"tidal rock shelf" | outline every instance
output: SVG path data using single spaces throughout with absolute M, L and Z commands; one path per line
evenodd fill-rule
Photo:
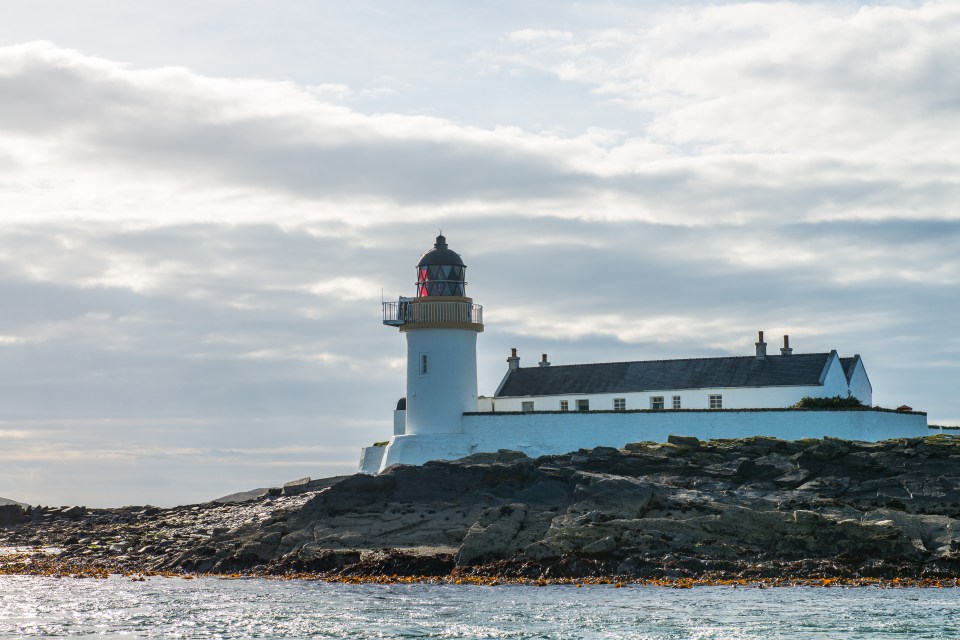
M 601 448 L 533 459 L 511 450 L 415 467 L 397 465 L 379 476 L 356 475 L 301 486 L 293 496 L 274 490 L 247 502 L 192 505 L 166 509 L 151 507 L 46 509 L 35 507 L 3 521 L 0 544 L 12 551 L 0 556 L 0 572 L 60 575 L 196 575 L 304 577 L 363 582 L 426 580 L 467 583 L 643 581 L 674 584 L 824 584 L 955 585 L 960 574 L 960 436 L 937 436 L 869 443 L 824 438 L 787 442 L 770 438 L 701 441 L 687 437 L 671 437 L 667 443 L 634 443 L 621 449 Z

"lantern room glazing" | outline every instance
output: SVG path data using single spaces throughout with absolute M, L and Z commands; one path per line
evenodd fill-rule
M 444 236 L 439 234 L 433 249 L 423 254 L 417 266 L 417 297 L 442 296 L 465 296 L 465 266 L 459 254 L 449 249 Z

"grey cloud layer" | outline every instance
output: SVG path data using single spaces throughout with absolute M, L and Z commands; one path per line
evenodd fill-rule
M 869 97 L 872 117 L 864 117 L 865 103 L 819 115 L 789 115 L 794 110 L 821 110 L 822 97 L 803 89 L 802 73 L 786 70 L 778 82 L 800 77 L 778 104 L 787 120 L 755 115 L 764 110 L 763 74 L 749 70 L 764 47 L 742 63 L 746 79 L 723 94 L 712 78 L 677 70 L 689 86 L 681 90 L 651 86 L 654 119 L 639 131 L 593 132 L 566 138 L 505 128 L 484 130 L 437 118 L 388 114 L 365 115 L 321 100 L 316 94 L 289 83 L 209 78 L 183 69 L 137 70 L 40 43 L 0 50 L 0 125 L 12 140 L 12 154 L 29 182 L 39 166 L 58 187 L 80 180 L 107 188 L 166 180 L 198 217 L 231 216 L 232 203 L 280 196 L 306 203 L 380 203 L 355 214 L 372 223 L 391 219 L 384 206 L 416 208 L 418 219 L 432 215 L 422 207 L 468 205 L 494 211 L 521 205 L 573 217 L 584 215 L 690 224 L 771 219 L 928 218 L 955 218 L 940 203 L 960 196 L 960 142 L 936 132 L 960 125 L 956 111 L 943 108 L 950 86 L 941 87 L 940 99 L 914 106 L 908 127 L 892 94 Z M 590 59 L 589 70 L 598 65 L 608 73 L 649 73 L 649 51 L 641 68 Z M 582 57 L 548 49 L 539 56 L 568 56 L 575 70 Z M 232 189 L 232 199 L 204 194 L 213 189 Z M 583 69 L 571 78 L 584 82 L 595 77 Z M 683 100 L 663 98 L 666 91 L 681 91 Z M 281 205 L 271 215 L 281 219 L 290 214 Z M 926 77 L 927 68 L 917 64 L 913 75 Z M 615 43 L 634 42 L 620 33 Z M 699 63 L 709 65 L 711 49 Z
M 66 141 L 60 149 L 73 163 L 165 173 L 199 179 L 286 190 L 303 197 L 330 198 L 369 196 L 400 201 L 430 202 L 476 198 L 527 197 L 543 192 L 561 196 L 577 189 L 584 179 L 559 158 L 492 131 L 483 131 L 433 118 L 390 115 L 364 116 L 321 101 L 307 91 L 282 82 L 209 79 L 183 69 L 135 70 L 40 43 L 4 49 L 0 55 L 0 127 L 21 137 Z

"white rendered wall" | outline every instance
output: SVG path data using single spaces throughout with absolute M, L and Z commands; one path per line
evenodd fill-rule
M 387 447 L 383 446 L 373 446 L 363 448 L 359 468 L 360 472 L 373 475 L 377 474 L 381 467 Z
M 822 381 L 822 391 L 820 395 L 823 397 L 837 397 L 835 396 L 847 397 L 849 393 L 849 385 L 841 363 L 836 351 L 832 351 L 830 355 L 826 373 Z
M 651 409 L 650 400 L 654 396 L 664 397 L 664 409 L 672 409 L 672 398 L 675 394 L 681 397 L 681 409 L 709 409 L 709 395 L 716 394 L 722 395 L 723 408 L 784 408 L 792 405 L 805 396 L 825 396 L 824 388 L 819 386 L 802 387 L 726 388 L 669 390 L 628 393 L 590 394 L 546 396 L 512 397 L 494 398 L 494 411 L 521 411 L 523 402 L 534 401 L 534 411 L 560 411 L 560 400 L 566 400 L 571 411 L 576 411 L 576 399 L 590 399 L 590 410 L 613 410 L 613 398 L 625 398 L 627 410 Z M 840 394 L 846 396 L 846 384 Z
M 435 434 L 395 436 L 390 442 L 383 457 L 379 470 L 383 470 L 394 464 L 405 464 L 420 465 L 431 460 L 450 460 L 457 459 L 467 456 L 476 451 L 475 447 L 471 451 L 470 442 L 466 435 L 462 434 Z M 362 468 L 360 472 L 369 473 Z
M 851 394 L 861 400 L 862 403 L 869 406 L 873 404 L 872 397 L 872 388 L 863 366 L 862 361 L 858 360 L 850 380 L 849 389 Z
M 406 411 L 398 409 L 394 411 L 394 424 L 393 435 L 404 435 L 406 422 Z
M 476 332 L 471 330 L 451 329 L 410 329 L 405 332 L 407 343 L 407 390 L 405 434 L 460 433 L 463 413 L 477 410 L 477 395 Z M 420 373 L 421 354 L 428 354 L 429 370 L 426 375 Z
M 648 441 L 665 441 L 669 435 L 692 435 L 704 440 L 715 438 L 742 438 L 760 435 L 792 440 L 827 436 L 853 440 L 874 441 L 897 437 L 913 437 L 930 435 L 925 414 L 882 411 L 755 410 L 751 411 L 676 411 L 624 413 L 620 412 L 600 413 L 579 412 L 531 414 L 476 414 L 464 416 L 464 431 L 471 451 L 494 451 L 505 448 L 522 451 L 531 456 L 561 453 L 597 446 L 621 447 L 629 442 Z
M 761 435 L 788 440 L 829 437 L 867 441 L 930 435 L 925 414 L 874 410 L 848 411 L 812 410 L 682 411 L 526 413 L 478 413 L 462 416 L 463 434 L 413 436 L 395 436 L 387 448 L 380 467 L 381 471 L 393 464 L 422 464 L 427 461 L 457 459 L 477 452 L 494 452 L 501 448 L 520 451 L 532 457 L 562 453 L 599 446 L 621 447 L 630 442 L 649 441 L 665 441 L 670 434 L 695 436 L 703 440 L 715 438 L 742 438 Z

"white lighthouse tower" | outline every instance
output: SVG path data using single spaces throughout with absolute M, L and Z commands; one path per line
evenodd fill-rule
M 365 449 L 362 466 L 369 471 L 374 466 L 381 468 L 397 462 L 417 464 L 433 459 L 464 456 L 463 413 L 477 411 L 477 379 L 476 346 L 477 334 L 483 331 L 482 307 L 466 296 L 465 266 L 459 254 L 449 249 L 444 236 L 439 234 L 433 248 L 422 255 L 417 265 L 417 292 L 414 298 L 401 297 L 398 302 L 383 302 L 383 324 L 399 328 L 407 339 L 407 391 L 404 409 L 402 401 L 395 415 L 394 436 L 384 451 L 377 452 L 375 447 Z M 382 458 L 377 466 L 375 458 Z

